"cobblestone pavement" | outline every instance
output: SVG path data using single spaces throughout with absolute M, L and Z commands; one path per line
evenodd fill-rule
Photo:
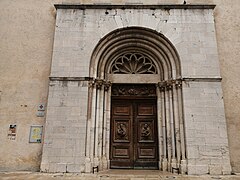
M 160 171 L 133 170 L 108 170 L 110 171 L 101 172 L 94 174 L 88 174 L 66 173 L 50 173 L 28 172 L 0 172 L 0 180 L 63 180 L 71 180 L 125 180 L 166 180 L 201 180 L 240 180 L 240 174 L 236 175 L 215 176 L 209 175 L 196 176 L 184 175 L 180 175 L 162 172 Z

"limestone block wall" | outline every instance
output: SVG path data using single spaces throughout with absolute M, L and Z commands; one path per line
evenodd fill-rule
M 136 0 L 138 1 L 128 0 L 109 1 L 103 0 L 63 0 L 39 1 L 31 0 L 27 1 L 21 0 L 0 0 L 0 25 L 0 35 L 2 38 L 0 42 L 1 49 L 0 54 L 0 135 L 2 145 L 0 148 L 0 171 L 25 170 L 37 171 L 41 162 L 42 144 L 29 144 L 29 129 L 31 125 L 45 125 L 45 117 L 36 117 L 37 105 L 40 103 L 47 103 L 48 86 L 52 55 L 52 47 L 54 36 L 56 11 L 53 4 L 63 3 L 77 4 L 81 3 L 92 4 L 97 3 L 126 4 L 182 4 L 184 0 Z M 240 13 L 239 15 L 240 5 L 239 0 L 233 0 L 229 1 L 223 0 L 187 0 L 187 3 L 194 4 L 205 4 L 212 3 L 217 5 L 214 11 L 215 24 L 217 37 L 218 52 L 220 63 L 221 74 L 223 78 L 222 82 L 229 140 L 230 146 L 231 164 L 234 172 L 240 172 L 240 158 L 239 154 L 240 140 L 238 135 L 240 128 L 239 118 L 240 108 L 240 103 L 239 99 L 240 95 L 240 84 L 238 83 L 238 76 L 240 68 L 239 57 L 239 53 L 240 45 L 239 41 L 240 33 L 239 29 Z M 10 124 L 17 124 L 17 136 L 15 141 L 10 141 L 6 135 Z M 178 52 L 182 51 L 186 51 L 186 49 L 176 42 Z M 99 34 L 98 30 L 94 31 L 93 29 L 91 34 Z M 168 36 L 169 40 L 172 37 Z
M 96 9 L 92 8 L 82 9 L 67 7 L 69 6 L 57 6 L 57 14 L 55 35 L 51 74 L 51 78 L 56 78 L 58 81 L 51 81 L 49 93 L 48 114 L 46 120 L 46 131 L 45 140 L 43 148 L 43 159 L 41 167 L 41 171 L 54 172 L 75 172 L 83 171 L 85 149 L 84 148 L 85 135 L 84 137 L 87 118 L 87 82 L 79 82 L 81 81 L 70 82 L 69 79 L 73 78 L 83 78 L 89 76 L 89 68 L 91 56 L 93 51 L 100 39 L 113 30 L 125 27 L 136 26 L 148 28 L 156 31 L 167 37 L 175 47 L 180 56 L 182 77 L 185 82 L 183 90 L 183 98 L 185 115 L 186 147 L 188 162 L 188 174 L 227 174 L 231 172 L 229 157 L 225 117 L 223 105 L 219 66 L 217 51 L 216 38 L 214 26 L 213 9 L 158 9 L 134 9 L 104 8 Z M 73 138 L 71 134 L 71 129 L 75 132 L 75 136 L 78 136 L 74 142 L 72 147 L 66 146 L 62 148 L 58 146 L 62 143 L 66 143 Z M 74 90 L 70 88 L 72 84 L 78 90 L 76 96 L 72 94 Z M 80 123 L 79 127 L 75 127 L 75 123 L 70 120 L 76 120 L 76 123 Z M 64 140 L 60 140 L 56 133 L 60 133 Z M 79 116 L 71 116 L 76 110 Z M 53 115 L 60 113 L 60 117 Z M 53 153 L 60 150 L 60 154 Z M 70 169 L 71 165 L 76 168 Z M 81 112 L 77 110 L 84 108 Z M 80 149 L 78 142 L 82 145 Z M 91 68 L 95 68 L 98 66 L 92 66 Z M 92 71 L 96 72 L 97 68 Z M 59 81 L 59 77 L 63 81 Z
M 204 81 L 186 81 L 183 85 L 184 112 L 185 118 L 186 136 L 186 140 L 188 163 L 188 174 L 204 174 L 208 173 L 213 174 L 229 174 L 231 170 L 229 154 L 228 141 L 226 128 L 226 124 L 223 101 L 223 97 L 221 85 L 221 82 L 211 82 L 206 80 Z
M 84 170 L 83 163 L 85 159 L 85 147 L 86 127 L 87 107 L 88 87 L 88 83 L 83 81 L 51 81 L 50 83 L 48 101 L 47 115 L 46 120 L 44 142 L 41 169 L 44 172 L 81 172 Z
M 144 9 L 139 10 L 133 9 L 128 9 L 124 10 L 120 9 L 111 9 L 113 10 L 100 9 L 96 10 L 92 9 L 81 10 L 73 9 L 63 9 L 59 8 L 57 12 L 52 68 L 51 73 L 51 77 L 85 77 L 89 75 L 89 62 L 94 48 L 100 39 L 115 29 L 132 26 L 137 26 L 149 28 L 158 31 L 168 38 L 176 47 L 180 56 L 182 63 L 182 77 L 199 77 L 206 75 L 219 77 L 219 67 L 217 53 L 216 36 L 213 18 L 213 11 L 208 9 L 196 10 L 190 9 L 186 10 L 182 9 L 176 9 L 164 10 L 158 9 L 154 10 Z

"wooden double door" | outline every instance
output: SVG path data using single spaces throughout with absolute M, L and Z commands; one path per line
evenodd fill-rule
M 111 114 L 111 134 L 110 157 L 110 167 L 113 168 L 141 169 L 158 169 L 158 143 L 157 122 L 156 103 L 156 99 L 112 99 Z

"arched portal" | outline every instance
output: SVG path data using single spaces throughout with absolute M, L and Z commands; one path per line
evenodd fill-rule
M 179 57 L 175 49 L 169 40 L 161 34 L 150 29 L 137 27 L 129 27 L 116 30 L 103 37 L 95 48 L 91 58 L 90 67 L 90 77 L 94 77 L 89 88 L 88 121 L 87 127 L 86 150 L 86 171 L 90 171 L 93 166 L 98 166 L 102 169 L 108 169 L 112 167 L 114 152 L 113 143 L 115 135 L 119 135 L 120 140 L 126 138 L 125 131 L 122 135 L 117 133 L 118 129 L 125 130 L 129 126 L 120 121 L 113 126 L 114 109 L 113 104 L 117 102 L 113 100 L 116 95 L 121 98 L 134 99 L 135 104 L 139 104 L 138 99 L 146 99 L 147 102 L 141 101 L 140 106 L 143 104 L 149 104 L 149 99 L 154 98 L 151 90 L 154 86 L 156 100 L 152 104 L 153 110 L 156 106 L 156 130 L 157 142 L 154 146 L 154 149 L 157 144 L 157 150 L 149 151 L 143 151 L 148 157 L 148 152 L 155 154 L 158 162 L 158 169 L 165 171 L 181 170 L 181 173 L 186 173 L 186 164 L 183 110 L 181 82 L 181 69 Z M 143 122 L 139 127 L 136 133 L 154 126 Z M 120 156 L 124 153 L 124 148 L 118 152 Z M 140 152 L 141 148 L 128 151 Z M 128 103 L 130 110 L 133 106 Z M 127 149 L 124 154 L 128 156 Z M 130 119 L 136 116 L 135 113 Z M 146 165 L 143 162 L 142 166 Z M 110 131 L 116 128 L 116 130 Z

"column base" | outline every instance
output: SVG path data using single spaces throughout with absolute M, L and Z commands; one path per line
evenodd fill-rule
M 107 170 L 108 168 L 108 162 L 106 157 L 105 156 L 102 158 L 100 170 Z
M 85 161 L 85 173 L 91 173 L 92 171 L 92 166 L 90 158 L 86 158 Z
M 187 174 L 187 161 L 185 160 L 181 160 L 180 167 L 179 166 L 180 174 Z
M 161 168 L 162 166 L 162 171 L 167 171 L 168 167 L 168 163 L 167 159 L 163 159 L 162 164 Z
M 174 173 L 179 173 L 179 167 L 178 167 L 176 159 L 172 159 L 171 162 L 171 172 Z

